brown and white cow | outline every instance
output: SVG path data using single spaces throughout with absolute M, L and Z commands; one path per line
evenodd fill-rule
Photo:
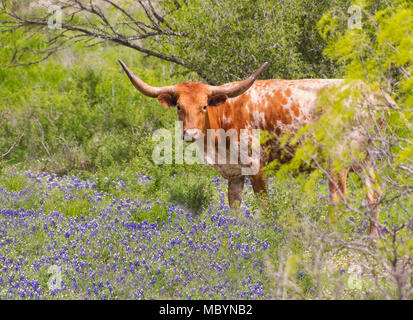
M 256 194 L 267 193 L 266 181 L 261 168 L 270 161 L 276 159 L 281 160 L 281 153 L 285 162 L 285 154 L 277 146 L 277 138 L 286 133 L 294 133 L 305 124 L 314 120 L 317 95 L 319 91 L 327 86 L 339 85 L 344 81 L 340 79 L 266 80 L 256 80 L 262 71 L 267 68 L 267 62 L 247 79 L 219 86 L 213 86 L 196 82 L 187 82 L 165 87 L 152 87 L 145 83 L 130 71 L 120 59 L 120 63 L 135 87 L 144 95 L 158 99 L 161 104 L 167 107 L 177 106 L 178 118 L 183 124 L 183 139 L 193 141 L 202 138 L 206 139 L 206 129 L 222 129 L 226 130 L 257 129 L 265 130 L 276 136 L 271 142 L 272 148 L 270 153 L 261 152 L 260 169 L 256 175 L 250 176 L 253 189 Z M 375 178 L 375 172 L 370 162 L 366 161 L 364 167 L 358 173 L 366 185 L 368 191 L 367 198 L 369 206 L 370 222 L 370 234 L 377 234 L 378 230 L 375 223 L 378 217 L 378 201 L 381 192 Z M 228 179 L 228 200 L 231 207 L 236 206 L 236 201 L 240 202 L 245 178 L 242 174 L 240 164 L 214 164 L 213 166 L 224 178 Z M 346 182 L 348 171 L 353 168 L 349 168 L 337 174 L 330 172 L 329 179 L 330 199 L 335 204 L 347 195 Z M 361 146 L 366 138 L 356 132 L 354 136 Z

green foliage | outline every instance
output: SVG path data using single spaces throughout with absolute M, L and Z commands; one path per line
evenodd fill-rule
M 93 212 L 93 205 L 89 202 L 87 198 L 87 194 L 79 194 L 79 196 L 73 199 L 65 199 L 65 194 L 62 192 L 53 192 L 53 194 L 45 201 L 44 205 L 44 209 L 48 212 L 58 212 L 67 217 L 75 218 L 76 217 L 87 216 Z
M 413 57 L 411 53 L 413 45 L 413 9 L 410 1 L 363 1 L 359 4 L 365 8 L 364 14 L 369 18 L 363 20 L 362 30 L 353 29 L 343 30 L 339 28 L 333 29 L 334 22 L 338 18 L 325 15 L 318 25 L 325 39 L 329 44 L 325 51 L 327 55 L 343 63 L 343 68 L 349 79 L 361 79 L 374 89 L 382 89 L 391 94 L 397 104 L 397 108 L 379 108 L 388 105 L 389 96 L 381 99 L 376 107 L 376 119 L 380 117 L 386 125 L 381 134 L 400 140 L 391 147 L 391 151 L 396 160 L 394 166 L 409 162 L 413 155 L 413 109 L 413 80 L 411 76 L 413 72 Z M 406 180 L 402 178 L 402 183 L 407 184 Z
M 20 193 L 20 197 L 14 201 L 4 201 L 5 199 L 0 195 L 0 204 L 6 206 L 10 208 L 17 209 L 24 208 L 29 210 L 35 207 L 38 201 L 38 196 L 29 191 L 34 188 L 34 185 L 23 175 L 17 173 L 9 168 L 7 168 L 3 171 L 0 171 L 0 190 L 12 193 Z
M 140 160 L 151 159 L 147 143 L 155 129 L 170 126 L 175 116 L 174 110 L 167 110 L 156 101 L 138 94 L 117 63 L 117 59 L 128 53 L 125 49 L 107 47 L 85 51 L 81 47 L 63 52 L 46 63 L 30 66 L 23 69 L 14 69 L 0 68 L 0 115 L 0 148 L 2 155 L 24 134 L 22 139 L 8 156 L 1 160 L 9 164 L 26 163 L 32 168 L 60 173 L 66 173 L 72 170 L 84 170 L 95 171 L 103 167 L 124 165 L 132 161 L 141 152 Z M 155 70 L 137 72 L 147 81 L 155 85 L 160 84 L 160 77 L 167 75 L 159 63 L 151 62 Z M 133 67 L 139 60 L 139 56 L 133 61 L 127 61 Z M 0 56 L 6 52 L 0 50 Z
M 281 78 L 292 79 L 310 77 L 333 77 L 336 69 L 331 60 L 322 55 L 325 43 L 318 33 L 316 25 L 319 19 L 326 10 L 338 6 L 346 6 L 347 0 L 323 1 L 296 0 L 282 1 L 265 0 L 243 1 L 227 1 L 191 0 L 182 5 L 169 20 L 176 24 L 182 36 L 170 38 L 172 46 L 171 51 L 183 61 L 188 69 L 196 72 L 203 78 L 212 83 L 220 83 L 231 82 L 250 75 L 254 71 L 265 61 L 271 62 L 269 69 L 263 74 L 262 78 Z M 164 5 L 167 10 L 175 8 L 177 1 L 165 1 Z
M 13 173 L 5 174 L 7 173 L 1 174 L 2 179 L 0 181 L 0 186 L 7 189 L 8 191 L 12 191 L 16 192 L 24 189 L 29 186 L 29 180 L 25 177 L 22 175 Z
M 326 55 L 342 63 L 348 78 L 364 80 L 375 88 L 381 87 L 398 95 L 399 102 L 407 105 L 412 105 L 413 88 L 411 79 L 412 63 L 411 49 L 413 45 L 413 35 L 412 24 L 413 15 L 411 5 L 406 1 L 390 1 L 391 6 L 387 6 L 388 1 L 363 1 L 359 4 L 363 7 L 366 18 L 362 20 L 362 29 L 343 29 L 342 25 L 334 27 L 338 17 L 326 15 L 319 21 L 319 27 L 323 37 L 329 44 L 325 51 Z M 373 9 L 380 4 L 381 10 Z
M 161 227 L 162 222 L 167 222 L 168 216 L 168 211 L 165 203 L 161 204 L 159 204 L 159 203 L 152 206 L 151 210 L 133 211 L 131 212 L 131 216 L 130 221 L 141 223 L 140 222 L 146 221 L 149 223 L 154 223 L 154 222 L 158 223 L 159 227 Z
M 286 181 L 295 174 L 304 187 L 299 187 L 302 202 L 295 201 L 294 211 L 270 212 L 267 216 L 289 229 L 286 238 L 290 248 L 271 257 L 274 263 L 288 274 L 290 257 L 297 253 L 302 259 L 300 265 L 306 271 L 297 279 L 290 279 L 290 286 L 283 294 L 296 294 L 298 285 L 304 290 L 316 286 L 315 292 L 332 292 L 344 287 L 345 293 L 354 298 L 369 297 L 372 289 L 379 285 L 383 290 L 376 297 L 391 297 L 406 298 L 411 297 L 404 281 L 385 281 L 388 274 L 392 280 L 400 278 L 402 267 L 410 268 L 411 255 L 412 187 L 413 183 L 412 166 L 413 153 L 412 82 L 413 12 L 411 2 L 405 1 L 355 1 L 354 4 L 363 6 L 362 29 L 347 29 L 347 10 L 327 12 L 319 22 L 320 33 L 328 44 L 325 54 L 339 63 L 346 80 L 342 86 L 324 90 L 319 94 L 318 105 L 324 110 L 319 120 L 302 128 L 296 134 L 283 137 L 282 143 L 297 144 L 295 158 L 286 165 L 273 164 L 266 170 L 282 181 Z M 336 225 L 328 224 L 318 218 L 324 219 L 328 214 L 328 206 L 315 203 L 314 192 L 317 188 L 319 179 L 328 167 L 332 172 L 340 172 L 345 168 L 363 166 L 368 151 L 383 191 L 380 200 L 379 228 L 382 232 L 377 242 L 369 246 L 370 250 L 368 268 L 376 280 L 359 278 L 359 288 L 353 288 L 349 283 L 354 275 L 349 273 L 343 280 L 346 268 L 334 277 L 327 272 L 321 275 L 311 266 L 312 256 L 307 256 L 306 251 L 331 258 L 331 246 L 339 238 L 344 247 L 357 248 L 354 236 L 356 225 L 366 228 L 368 221 L 368 211 L 363 200 L 367 191 L 377 190 L 377 184 L 361 190 L 359 181 L 349 178 L 349 196 L 344 203 L 330 208 L 337 217 Z M 334 258 L 333 266 L 354 264 L 358 250 L 349 250 Z M 369 140 L 367 145 L 356 145 L 350 131 L 357 127 Z M 316 163 L 317 170 L 310 175 L 298 175 L 302 163 Z M 312 203 L 322 215 L 306 216 Z M 325 234 L 320 238 L 329 239 L 324 245 L 314 240 L 317 234 Z M 366 102 L 362 97 L 372 99 Z M 296 239 L 292 234 L 300 235 Z
M 352 133 L 355 128 L 368 137 L 377 153 L 387 153 L 388 148 L 396 161 L 383 172 L 379 172 L 379 176 L 384 174 L 390 175 L 402 185 L 411 183 L 411 174 L 408 180 L 404 172 L 397 172 L 397 166 L 412 166 L 408 159 L 411 159 L 413 141 L 411 100 L 413 95 L 411 83 L 412 63 L 411 47 L 413 48 L 411 23 L 413 18 L 411 5 L 404 1 L 392 1 L 392 7 L 385 7 L 384 2 L 364 1 L 363 3 L 355 2 L 355 4 L 363 5 L 363 14 L 369 19 L 363 19 L 362 29 L 348 29 L 347 24 L 343 22 L 343 12 L 332 11 L 325 14 L 319 23 L 320 32 L 329 45 L 324 51 L 330 58 L 335 59 L 340 63 L 347 79 L 341 86 L 329 88 L 320 92 L 317 104 L 323 112 L 318 121 L 303 127 L 294 135 L 286 135 L 281 140 L 284 145 L 289 144 L 298 146 L 293 160 L 279 169 L 276 176 L 281 179 L 295 172 L 299 172 L 303 164 L 316 163 L 319 169 L 330 167 L 333 171 L 338 172 L 355 163 L 360 163 L 366 156 L 366 145 L 355 143 Z M 388 146 L 383 138 L 375 140 L 379 136 L 386 136 L 396 142 Z M 361 103 L 363 97 L 374 97 L 375 101 Z M 270 172 L 280 167 L 276 163 L 266 169 Z M 392 97 L 396 102 L 398 107 L 392 106 Z M 391 95 L 383 93 L 380 88 Z
M 168 186 L 168 191 L 171 201 L 176 202 L 186 207 L 198 215 L 203 209 L 207 208 L 212 200 L 213 196 L 211 182 L 205 179 L 199 179 L 199 177 L 192 175 L 182 174 L 179 176 L 177 176 L 171 180 Z

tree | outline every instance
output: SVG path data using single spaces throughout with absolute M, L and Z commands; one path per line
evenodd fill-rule
M 184 63 L 169 52 L 165 45 L 159 41 L 159 37 L 173 37 L 179 35 L 175 27 L 168 24 L 165 19 L 172 12 L 179 9 L 180 5 L 176 1 L 176 7 L 169 12 L 158 12 L 159 1 L 155 0 L 120 1 L 104 0 L 76 0 L 70 1 L 62 0 L 34 1 L 24 0 L 20 1 L 8 0 L 0 0 L 0 31 L 2 35 L 0 39 L 0 46 L 9 51 L 9 58 L 8 65 L 15 66 L 31 64 L 43 61 L 58 51 L 68 46 L 81 42 L 88 46 L 93 46 L 109 42 L 131 48 L 141 53 L 174 63 L 182 65 Z M 41 44 L 35 41 L 40 39 Z M 25 34 L 23 40 L 21 34 Z
M 0 63 L 0 65 L 15 66 L 30 64 L 43 61 L 58 51 L 76 43 L 82 43 L 86 46 L 93 46 L 108 43 L 125 46 L 146 55 L 153 56 L 168 62 L 184 66 L 187 70 L 196 72 L 200 78 L 213 84 L 237 80 L 248 75 L 265 61 L 271 62 L 271 66 L 263 76 L 269 78 L 334 77 L 337 69 L 333 61 L 321 54 L 326 44 L 317 32 L 316 23 L 327 9 L 336 7 L 347 6 L 348 0 L 320 0 L 316 1 L 304 0 L 265 0 L 243 1 L 211 0 L 169 0 L 165 1 L 153 0 L 79 0 L 69 1 L 65 0 L 29 1 L 0 0 L 0 46 L 8 52 L 8 60 Z
M 214 84 L 229 82 L 240 79 L 250 74 L 255 70 L 265 61 L 270 62 L 270 67 L 261 77 L 266 78 L 284 78 L 288 79 L 307 78 L 327 78 L 336 76 L 336 68 L 332 60 L 322 55 L 325 43 L 318 33 L 316 24 L 326 10 L 338 6 L 345 6 L 349 1 L 339 0 L 330 1 L 286 0 L 256 0 L 252 1 L 200 0 L 192 0 L 183 4 L 181 9 L 174 12 L 169 18 L 179 29 L 184 36 L 171 38 L 172 51 L 184 61 L 186 66 Z M 173 7 L 173 1 L 166 1 L 163 6 L 170 11 Z

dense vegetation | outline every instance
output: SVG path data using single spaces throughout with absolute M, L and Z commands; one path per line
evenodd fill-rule
M 15 30 L 3 21 L 17 19 L 7 15 L 11 1 L 1 1 L 0 96 L 0 298 L 157 298 L 343 299 L 412 298 L 413 242 L 413 82 L 412 77 L 413 9 L 409 1 L 278 1 L 220 1 L 156 1 L 158 10 L 172 11 L 159 26 L 161 35 L 136 42 L 182 63 L 139 53 L 137 48 L 120 41 L 108 41 L 89 47 L 87 42 L 70 42 L 41 63 L 9 68 L 13 62 L 28 63 L 46 52 L 56 31 L 26 25 Z M 342 77 L 360 79 L 375 89 L 384 88 L 397 103 L 397 107 L 374 106 L 369 121 L 376 125 L 366 128 L 377 156 L 375 165 L 383 190 L 380 221 L 381 236 L 373 242 L 366 238 L 367 210 L 359 178 L 351 173 L 349 180 L 349 200 L 335 209 L 336 220 L 332 224 L 327 218 L 331 210 L 324 171 L 326 157 L 320 159 L 320 167 L 309 175 L 296 172 L 301 162 L 311 160 L 314 150 L 321 147 L 327 156 L 345 133 L 343 129 L 353 118 L 357 105 L 344 106 L 343 100 L 362 91 L 354 87 L 340 92 L 328 92 L 320 98 L 327 111 L 316 125 L 304 128 L 298 135 L 311 134 L 316 138 L 301 145 L 293 161 L 283 166 L 273 162 L 268 168 L 270 191 L 267 210 L 253 195 L 250 184 L 245 188 L 240 213 L 230 212 L 225 195 L 227 185 L 210 167 L 198 165 L 155 165 L 152 161 L 152 133 L 159 128 L 173 129 L 177 112 L 137 93 L 116 61 L 121 58 L 145 81 L 154 85 L 165 85 L 187 80 L 200 79 L 216 83 L 236 80 L 248 74 L 264 61 L 271 61 L 264 78 Z M 350 4 L 363 5 L 362 29 L 348 29 Z M 57 290 L 48 284 L 50 266 L 61 266 L 63 286 Z M 14 9 L 26 17 L 41 16 L 41 9 L 25 10 L 22 5 Z M 349 159 L 351 150 L 346 150 L 333 165 L 338 171 Z M 130 12 L 150 25 L 150 19 L 136 6 Z M 125 18 L 104 7 L 112 21 Z M 88 21 L 104 29 L 104 23 L 96 17 Z M 70 22 L 84 23 L 82 16 Z
M 263 78 L 282 78 L 286 79 L 307 78 L 323 78 L 334 77 L 338 71 L 332 60 L 322 54 L 325 44 L 317 30 L 317 23 L 325 11 L 339 6 L 348 7 L 350 1 L 319 1 L 297 0 L 279 1 L 263 0 L 230 2 L 225 0 L 213 1 L 189 1 L 181 10 L 177 10 L 170 19 L 178 25 L 180 31 L 184 36 L 171 38 L 172 52 L 182 60 L 189 69 L 195 71 L 202 77 L 213 83 L 220 83 L 231 82 L 241 77 L 249 75 L 265 61 L 271 62 L 269 69 L 263 74 Z M 165 1 L 164 5 L 169 4 L 170 8 L 174 6 L 175 1 Z

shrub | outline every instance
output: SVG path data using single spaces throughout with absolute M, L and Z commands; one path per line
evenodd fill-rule
M 346 6 L 349 1 L 341 0 L 330 1 L 292 0 L 285 1 L 277 0 L 232 1 L 220 0 L 216 1 L 204 0 L 191 0 L 181 4 L 180 9 L 175 11 L 173 16 L 169 18 L 180 32 L 181 36 L 168 38 L 172 44 L 171 49 L 177 57 L 181 59 L 189 70 L 197 72 L 199 76 L 214 84 L 220 83 L 231 82 L 250 75 L 254 71 L 265 61 L 271 62 L 269 69 L 263 73 L 262 78 L 280 78 L 293 79 L 309 77 L 333 77 L 336 73 L 336 68 L 331 59 L 322 55 L 325 43 L 317 31 L 317 23 L 325 10 L 339 6 Z M 176 1 L 170 0 L 163 3 L 166 10 L 175 9 Z
M 194 175 L 181 174 L 170 181 L 168 188 L 168 191 L 171 201 L 174 201 L 190 209 L 193 213 L 198 214 L 204 209 L 208 207 L 213 197 L 213 193 L 210 181 L 202 178 L 193 176 Z

